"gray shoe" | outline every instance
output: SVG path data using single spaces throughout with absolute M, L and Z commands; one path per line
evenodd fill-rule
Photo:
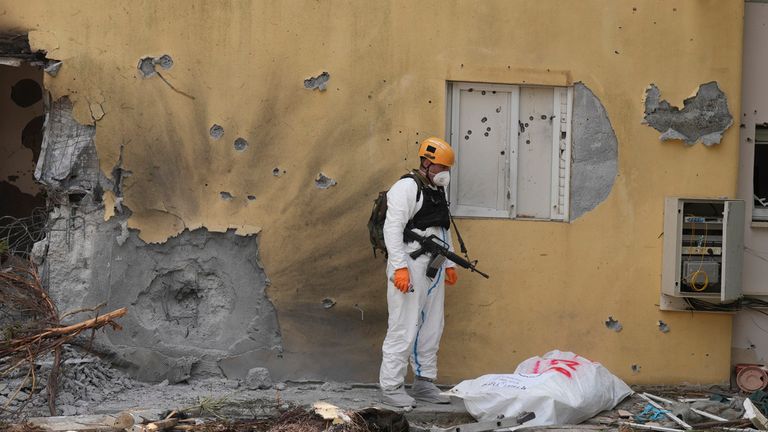
M 448 396 L 441 395 L 442 391 L 429 379 L 421 377 L 417 377 L 414 381 L 411 391 L 412 396 L 418 400 L 438 404 L 446 404 L 450 403 L 450 397 Z
M 416 406 L 414 398 L 408 395 L 401 384 L 400 386 L 394 389 L 382 389 L 381 394 L 381 399 L 382 403 L 395 407 L 408 408 Z

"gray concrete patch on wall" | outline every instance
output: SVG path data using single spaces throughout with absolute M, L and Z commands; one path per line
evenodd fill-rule
M 274 354 L 280 352 L 282 342 L 275 309 L 265 292 L 267 278 L 258 260 L 258 240 L 256 236 L 238 236 L 231 230 L 225 233 L 210 232 L 203 228 L 184 232 L 162 244 L 145 244 L 134 230 L 128 230 L 128 238 L 119 243 L 127 215 L 119 215 L 104 223 L 100 211 L 79 214 L 78 232 L 67 232 L 70 210 L 58 208 L 53 218 L 53 227 L 45 241 L 48 245 L 45 261 L 46 274 L 52 299 L 64 311 L 106 303 L 105 311 L 127 306 L 128 314 L 120 320 L 123 330 L 99 335 L 100 348 L 113 356 L 113 361 L 138 379 L 154 382 L 167 380 L 172 383 L 182 381 L 192 376 L 221 376 L 220 360 L 256 350 Z M 236 375 L 245 375 L 248 370 L 262 364 L 250 362 L 239 365 Z
M 608 197 L 617 174 L 618 158 L 618 142 L 604 106 L 588 87 L 581 83 L 576 83 L 574 87 L 572 125 L 572 146 L 570 206 L 570 220 L 573 221 L 594 208 Z
M 110 178 L 101 173 L 94 141 L 95 126 L 79 124 L 72 118 L 72 103 L 66 97 L 54 102 L 49 114 L 36 174 L 56 204 L 51 210 L 46 238 L 35 245 L 35 261 L 41 264 L 42 278 L 61 314 L 105 303 L 102 311 L 128 307 L 128 314 L 120 320 L 123 331 L 98 333 L 96 340 L 98 348 L 134 377 L 144 380 L 178 382 L 192 377 L 224 375 L 219 361 L 259 351 L 265 361 L 276 358 L 282 350 L 282 339 L 274 306 L 265 293 L 267 278 L 259 260 L 259 241 L 257 235 L 239 236 L 234 231 L 210 232 L 204 228 L 184 232 L 160 244 L 146 244 L 126 225 L 132 211 L 127 207 L 104 222 L 103 191 L 112 189 L 120 199 L 122 177 L 131 173 L 123 165 L 122 155 Z M 248 361 L 231 364 L 230 373 L 243 376 L 252 368 L 264 365 L 251 355 Z M 82 314 L 68 318 L 73 322 L 81 320 Z
M 728 109 L 727 98 L 715 81 L 701 84 L 695 96 L 685 99 L 683 110 L 671 105 L 668 101 L 660 99 L 660 89 L 652 83 L 646 90 L 645 97 L 645 114 L 643 123 L 647 124 L 662 133 L 660 137 L 660 141 L 675 140 L 680 140 L 691 146 L 699 141 L 708 146 L 720 143 L 723 134 L 733 123 L 733 118 Z

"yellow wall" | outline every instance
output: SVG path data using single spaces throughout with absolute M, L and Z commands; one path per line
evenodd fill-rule
M 55 98 L 69 94 L 80 122 L 93 122 L 89 105 L 99 103 L 106 114 L 97 124 L 96 144 L 103 172 L 110 173 L 124 144 L 124 167 L 132 172 L 125 186 L 125 203 L 133 212 L 130 223 L 146 241 L 161 242 L 187 228 L 203 227 L 218 231 L 237 226 L 244 232 L 261 231 L 261 254 L 276 306 L 288 358 L 300 359 L 296 372 L 334 363 L 355 379 L 375 381 L 386 315 L 384 261 L 372 259 L 364 227 L 373 197 L 414 164 L 415 140 L 445 131 L 445 80 L 546 84 L 585 83 L 604 104 L 619 141 L 619 173 L 608 200 L 572 224 L 499 220 L 463 220 L 461 229 L 473 255 L 493 277 L 487 281 L 461 271 L 459 285 L 448 290 L 440 378 L 448 383 L 490 372 L 510 372 L 521 359 L 555 348 L 570 350 L 601 362 L 631 383 L 722 382 L 728 378 L 731 316 L 658 312 L 663 196 L 734 196 L 738 156 L 738 120 L 714 148 L 658 142 L 658 132 L 642 124 L 644 87 L 655 82 L 665 99 L 678 106 L 702 83 L 715 80 L 726 94 L 734 116 L 739 106 L 743 1 L 734 0 L 309 1 L 0 1 L 0 29 L 29 30 L 32 45 L 65 62 L 58 76 L 44 82 Z M 162 74 L 181 94 L 156 77 L 142 80 L 136 68 L 140 56 L 170 54 L 176 64 Z M 303 80 L 327 70 L 332 75 L 326 92 L 304 90 Z M 333 189 L 316 190 L 312 180 L 321 171 L 339 182 Z M 609 314 L 623 323 L 624 331 L 615 334 L 602 324 Z M 226 127 L 224 138 L 213 142 L 207 131 L 214 122 Z M 251 143 L 244 153 L 235 152 L 231 142 L 240 135 Z M 324 296 L 334 297 L 339 303 L 328 311 L 318 306 Z M 660 318 L 672 329 L 664 335 L 655 326 Z M 219 191 L 232 192 L 234 200 L 221 201 Z M 275 166 L 288 171 L 281 178 L 271 175 Z M 630 373 L 632 363 L 642 366 L 639 375 Z

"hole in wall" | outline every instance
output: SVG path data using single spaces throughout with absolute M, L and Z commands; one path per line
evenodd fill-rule
M 25 78 L 18 81 L 11 89 L 11 99 L 20 107 L 27 108 L 42 100 L 42 89 L 39 83 L 33 79 Z
M 5 118 L 0 127 L 0 156 L 0 194 L 0 217 L 7 216 L 19 219 L 31 217 L 37 210 L 45 207 L 45 196 L 44 191 L 33 178 L 42 142 L 42 127 L 44 122 L 43 83 L 43 69 L 22 61 L 19 66 L 10 66 L 0 65 L 0 110 Z

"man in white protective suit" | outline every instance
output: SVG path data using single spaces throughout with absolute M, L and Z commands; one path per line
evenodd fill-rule
M 414 259 L 408 255 L 419 248 L 418 242 L 404 241 L 404 230 L 409 229 L 422 236 L 436 235 L 453 251 L 450 229 L 450 215 L 445 191 L 450 179 L 449 168 L 454 164 L 454 153 L 449 144 L 440 138 L 432 137 L 424 140 L 419 147 L 420 167 L 396 182 L 387 193 L 387 209 L 383 232 L 388 254 L 387 271 L 388 330 L 383 345 L 383 358 L 380 371 L 380 384 L 383 403 L 398 407 L 415 407 L 415 399 L 433 403 L 450 403 L 450 398 L 443 396 L 434 382 L 437 376 L 437 354 L 444 323 L 444 284 L 453 285 L 457 280 L 455 264 L 446 259 L 433 278 L 427 277 L 427 268 L 432 256 L 424 254 Z M 411 394 L 405 393 L 404 382 L 409 359 L 415 376 Z

